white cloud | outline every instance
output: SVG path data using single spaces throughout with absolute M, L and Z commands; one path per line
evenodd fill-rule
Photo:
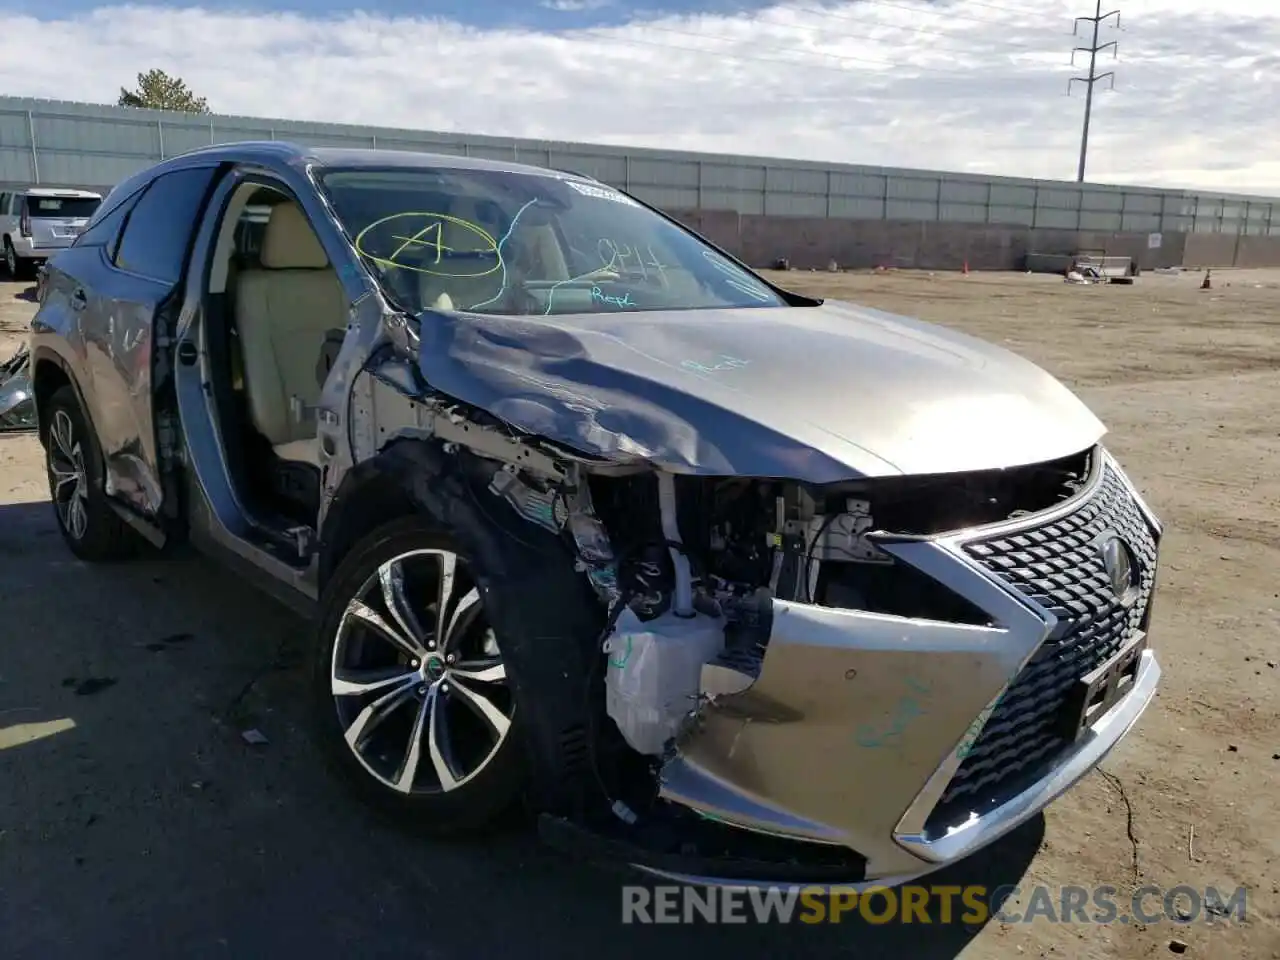
M 937 0 L 879 0 L 818 6 L 819 0 L 803 0 L 752 14 L 676 16 L 611 28 L 577 29 L 566 12 L 556 33 L 472 28 L 437 19 L 385 17 L 364 12 L 326 19 L 296 15 L 112 6 L 56 20 L 6 16 L 0 88 L 8 94 L 110 102 L 138 71 L 157 66 L 179 74 L 220 113 L 348 122 L 1066 179 L 1074 179 L 1084 98 L 1079 86 L 1068 99 L 1068 80 L 1087 66 L 1069 64 L 1072 19 L 1092 6 L 1087 0 Z M 1123 32 L 1104 26 L 1101 40 L 1119 39 L 1119 60 L 1106 53 L 1099 69 L 1116 70 L 1115 92 L 1097 89 L 1089 158 L 1090 179 L 1280 192 L 1280 133 L 1274 107 L 1280 44 L 1280 6 L 1261 0 L 1113 0 L 1122 10 Z M 545 0 L 562 10 L 595 0 Z
M 610 5 L 613 0 L 540 0 L 539 6 L 554 11 L 567 13 L 580 12 L 602 9 Z

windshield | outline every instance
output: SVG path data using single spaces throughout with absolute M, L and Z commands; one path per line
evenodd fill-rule
M 600 184 L 557 176 L 482 170 L 424 168 L 411 170 L 327 170 L 320 179 L 354 245 L 401 304 L 416 314 L 429 309 L 524 315 L 786 306 L 786 302 L 761 281 L 685 231 L 616 190 Z
M 26 200 L 26 207 L 29 217 L 37 219 L 44 218 L 59 218 L 86 219 L 92 216 L 102 202 L 100 198 L 44 196 L 27 195 Z

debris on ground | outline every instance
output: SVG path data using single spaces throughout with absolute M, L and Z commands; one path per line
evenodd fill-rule
M 1172 939 L 1169 944 L 1169 950 L 1176 954 L 1182 954 L 1186 952 L 1189 946 L 1184 942 L 1178 939 Z
M 73 688 L 74 695 L 81 696 L 93 695 L 113 686 L 118 682 L 117 678 L 109 677 L 94 677 L 82 679 L 71 677 L 62 680 L 62 687 Z
M 244 741 L 251 745 L 264 745 L 269 742 L 267 737 L 260 731 L 255 728 L 252 728 L 241 731 L 241 736 Z

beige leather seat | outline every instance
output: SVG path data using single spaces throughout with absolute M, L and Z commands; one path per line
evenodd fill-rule
M 243 356 L 245 387 L 254 426 L 268 439 L 281 460 L 319 463 L 314 414 L 320 391 L 315 369 L 328 331 L 347 327 L 347 299 L 337 276 L 307 218 L 296 204 L 289 202 L 274 206 L 265 230 L 260 257 L 261 267 L 240 271 L 235 281 L 235 310 Z M 290 401 L 305 405 L 307 416 L 300 421 L 296 418 Z

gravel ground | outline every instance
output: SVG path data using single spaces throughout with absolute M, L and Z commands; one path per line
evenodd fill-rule
M 232 577 L 197 559 L 93 569 L 74 561 L 56 536 L 36 440 L 0 436 L 0 918 L 5 958 L 190 957 L 651 957 L 655 950 L 737 957 L 1139 958 L 1168 956 L 1174 938 L 1199 957 L 1280 958 L 1277 781 L 1280 777 L 1280 631 L 1280 273 L 1224 271 L 1214 273 L 1214 291 L 1199 291 L 1198 276 L 1144 275 L 1134 287 L 1077 287 L 1039 276 L 788 273 L 785 284 L 954 325 L 1022 352 L 1073 385 L 1110 425 L 1110 444 L 1168 525 L 1153 638 L 1166 671 L 1160 695 L 1132 736 L 1076 790 L 1004 842 L 937 878 L 939 882 L 1219 886 L 1249 888 L 1248 922 L 1241 924 L 894 926 L 624 928 L 619 924 L 622 874 L 575 863 L 541 849 L 525 831 L 473 846 L 431 845 L 371 821 L 328 781 L 302 731 L 300 662 L 307 626 Z M 0 284 L 0 358 L 10 355 L 34 310 L 23 284 Z M 267 744 L 248 746 L 239 734 L 248 727 L 264 732 Z

